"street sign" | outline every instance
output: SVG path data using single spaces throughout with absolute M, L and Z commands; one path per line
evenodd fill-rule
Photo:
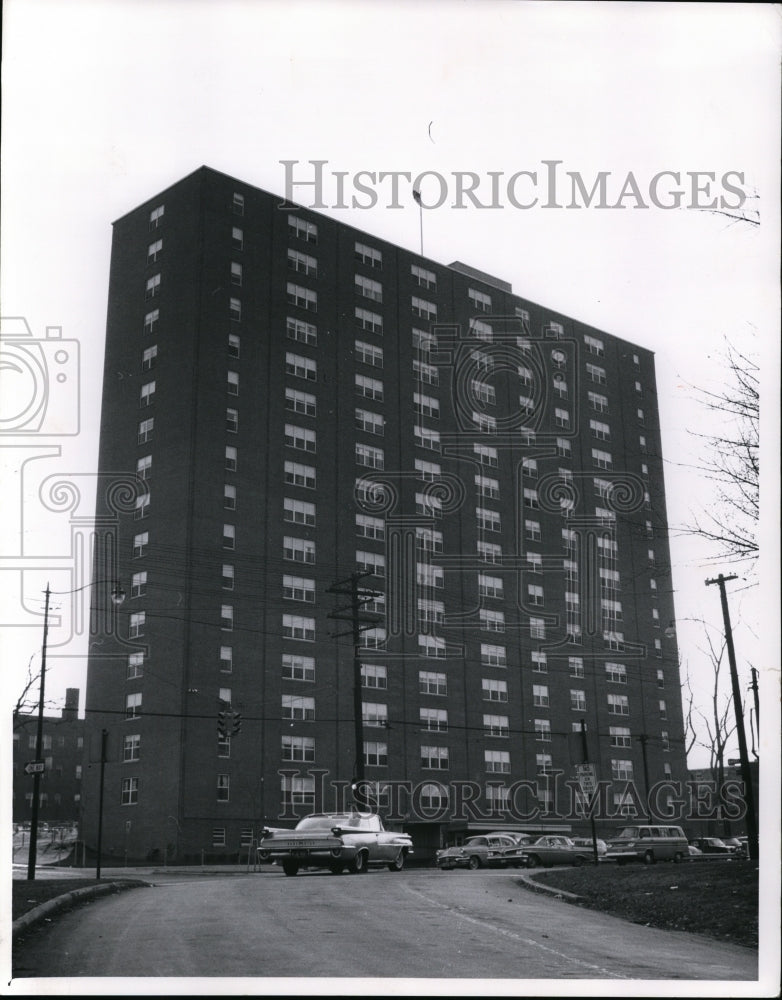
M 577 765 L 576 766 L 577 779 L 582 792 L 585 796 L 589 796 L 593 795 L 596 789 L 596 778 L 595 767 L 591 764 L 586 763 Z
M 25 764 L 24 770 L 26 774 L 30 774 L 43 773 L 45 770 L 45 761 L 32 761 Z

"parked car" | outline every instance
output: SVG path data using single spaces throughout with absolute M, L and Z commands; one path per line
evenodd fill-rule
M 691 843 L 688 846 L 688 852 L 691 857 L 696 856 L 702 856 L 702 851 L 698 847 Z
M 352 812 L 313 814 L 302 819 L 292 831 L 264 829 L 258 849 L 260 860 L 271 860 L 280 864 L 286 876 L 295 876 L 301 868 L 327 868 L 336 875 L 346 868 L 353 873 L 365 873 L 369 866 L 384 866 L 393 871 L 400 871 L 404 866 L 406 857 L 414 851 L 410 834 L 386 830 L 380 817 L 374 813 Z
M 742 848 L 728 843 L 717 837 L 695 838 L 691 843 L 700 849 L 703 854 L 716 855 L 737 855 L 743 853 Z
M 678 864 L 689 855 L 687 841 L 680 826 L 654 825 L 639 824 L 623 828 L 619 834 L 608 841 L 605 860 L 622 864 L 638 860 L 652 865 L 658 861 L 671 860 Z
M 571 838 L 563 835 L 545 835 L 538 838 L 523 848 L 523 862 L 526 867 L 549 866 L 560 864 L 582 865 L 592 860 L 591 845 L 589 850 L 576 844 Z
M 593 858 L 593 842 L 591 837 L 576 837 L 572 838 L 575 845 L 586 849 L 590 852 L 590 856 Z M 607 851 L 607 846 L 605 840 L 596 837 L 596 844 L 598 857 L 602 857 Z
M 514 836 L 506 834 L 487 834 L 468 838 L 464 844 L 438 850 L 436 854 L 436 865 L 442 870 L 451 870 L 456 867 L 463 867 L 473 870 L 483 867 L 496 867 L 519 866 L 523 864 L 523 847 Z
M 743 841 L 740 837 L 727 837 L 722 839 L 726 845 L 734 847 L 737 854 L 741 854 L 746 855 L 748 852 L 747 842 L 746 837 Z

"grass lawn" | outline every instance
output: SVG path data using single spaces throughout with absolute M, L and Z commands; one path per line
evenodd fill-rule
M 619 916 L 634 922 L 659 928 L 694 932 L 754 948 L 758 948 L 758 862 L 720 860 L 678 864 L 637 865 L 619 866 L 612 864 L 574 868 L 558 868 L 530 873 L 536 881 L 576 894 L 581 898 L 574 904 Z

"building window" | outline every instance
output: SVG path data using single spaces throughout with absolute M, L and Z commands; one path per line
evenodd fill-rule
M 447 680 L 446 673 L 421 670 L 419 673 L 419 693 L 427 695 L 439 695 L 443 696 L 447 695 Z
M 440 435 L 438 431 L 422 426 L 414 426 L 415 444 L 420 447 L 439 452 L 440 450 Z
M 418 285 L 430 289 L 435 289 L 437 281 L 435 273 L 416 265 L 411 265 L 411 275 Z
M 504 595 L 503 580 L 501 577 L 492 576 L 488 574 L 478 573 L 478 588 L 480 596 L 503 599 Z
M 285 424 L 284 437 L 286 446 L 312 453 L 316 453 L 316 433 L 313 429 L 303 428 L 295 425 Z
M 585 712 L 586 710 L 586 698 L 585 691 L 577 689 L 570 689 L 570 704 L 571 710 Z
M 311 682 L 315 680 L 315 661 L 314 657 L 295 654 L 283 653 L 281 662 L 283 679 Z
M 418 478 L 426 482 L 436 482 L 441 476 L 441 466 L 437 463 L 415 458 L 414 463 L 415 470 Z
M 483 714 L 483 719 L 484 735 L 488 736 L 506 738 L 509 736 L 509 720 L 507 716 L 487 714 Z
M 128 655 L 126 679 L 135 679 L 143 676 L 144 656 L 144 652 L 135 652 Z
M 286 388 L 285 393 L 285 409 L 293 412 L 312 417 L 316 416 L 316 398 L 313 394 L 290 388 Z
M 549 707 L 549 698 L 548 687 L 544 685 L 533 685 L 533 703 L 535 707 Z
M 224 524 L 223 526 L 222 547 L 226 549 L 235 549 L 235 526 L 230 524 Z
M 313 381 L 317 381 L 317 366 L 314 360 L 288 352 L 286 355 L 286 373 L 293 376 Z
M 468 288 L 468 296 L 473 307 L 477 310 L 487 312 L 491 311 L 491 296 L 473 288 Z
M 244 195 L 234 191 L 232 199 L 232 210 L 234 215 L 243 216 L 245 203 Z
M 422 728 L 428 731 L 446 732 L 448 729 L 448 714 L 446 709 L 423 707 L 419 709 L 419 717 Z
M 154 380 L 142 385 L 140 391 L 140 406 L 145 407 L 150 405 L 154 402 L 154 398 L 156 389 L 156 383 Z
M 544 591 L 542 586 L 535 584 L 527 584 L 527 599 L 529 605 L 540 606 L 544 605 Z
M 603 341 L 588 335 L 584 335 L 584 342 L 588 352 L 597 356 L 602 356 L 604 352 L 604 345 Z
M 317 327 L 313 324 L 297 319 L 290 317 L 286 317 L 286 338 L 312 346 L 317 346 Z
M 501 773 L 506 774 L 511 772 L 510 755 L 509 751 L 491 750 L 484 750 L 484 767 L 487 772 L 492 773 Z
M 140 692 L 137 692 L 126 695 L 125 719 L 139 718 L 141 714 L 142 699 L 142 695 Z
M 232 232 L 231 236 L 232 246 L 233 249 L 243 250 L 243 230 L 238 227 L 232 227 Z
M 121 805 L 133 805 L 138 803 L 138 797 L 139 781 L 138 777 L 131 777 L 122 779 L 121 784 Z
M 508 702 L 508 695 L 507 682 L 503 680 L 497 680 L 489 678 L 482 678 L 482 696 L 484 700 L 499 702 Z
M 629 748 L 631 745 L 631 736 L 630 729 L 626 727 L 616 726 L 609 726 L 610 746 L 617 748 Z
M 376 249 L 361 243 L 356 242 L 354 246 L 355 259 L 367 266 L 375 269 L 382 270 L 382 252 Z
M 289 303 L 308 311 L 317 312 L 317 293 L 313 290 L 296 284 L 292 282 L 288 282 L 286 286 L 287 300 Z
M 240 287 L 243 282 L 243 269 L 241 264 L 236 262 L 231 262 L 230 267 L 230 280 L 232 285 Z
M 313 526 L 315 523 L 315 504 L 302 500 L 294 500 L 289 497 L 285 497 L 283 501 L 283 520 L 291 522 L 293 524 L 307 524 Z
M 281 759 L 284 761 L 303 762 L 314 762 L 315 758 L 315 742 L 314 737 L 283 735 L 281 739 Z
M 302 486 L 306 489 L 314 490 L 316 481 L 315 474 L 315 468 L 311 465 L 302 465 L 301 462 L 285 462 L 284 469 L 285 482 L 290 486 Z
M 445 658 L 446 654 L 446 644 L 443 638 L 430 635 L 418 635 L 418 642 L 420 655 L 431 658 Z
M 362 722 L 364 726 L 373 727 L 383 727 L 387 726 L 387 705 L 383 703 L 362 702 Z
M 161 225 L 164 214 L 164 205 L 160 205 L 150 212 L 149 221 L 149 229 L 152 230 L 156 229 Z
M 160 289 L 161 279 L 161 274 L 159 273 L 151 277 L 146 281 L 145 292 L 145 298 L 148 300 L 158 295 Z
M 605 666 L 606 680 L 613 683 L 627 684 L 627 675 L 626 666 L 620 663 L 606 662 Z
M 361 375 L 355 375 L 355 385 L 357 394 L 367 398 L 376 400 L 382 402 L 384 397 L 384 389 L 383 382 L 380 380 Z
M 439 372 L 437 366 L 414 359 L 413 362 L 413 378 L 420 382 L 432 385 L 439 385 Z
M 430 746 L 422 745 L 420 749 L 420 765 L 422 769 L 448 770 L 449 766 L 449 749 L 446 747 Z
M 238 410 L 234 408 L 226 408 L 226 430 L 230 433 L 238 433 Z
M 123 736 L 123 762 L 137 761 L 140 757 L 140 742 L 141 738 L 139 734 Z
M 233 649 L 231 646 L 223 645 L 220 648 L 219 656 L 220 670 L 222 672 L 232 672 L 233 666 Z
M 288 248 L 287 257 L 288 268 L 304 275 L 313 277 L 317 277 L 318 269 L 318 263 L 316 258 L 310 255 Z
M 160 309 L 154 309 L 146 314 L 144 318 L 144 324 L 143 326 L 145 334 L 151 334 L 157 331 L 159 324 Z
M 136 497 L 134 517 L 137 519 L 141 519 L 147 517 L 149 513 L 150 501 L 150 493 L 148 492 L 140 496 Z
M 561 408 L 555 408 L 555 422 L 558 427 L 568 429 L 570 426 L 570 416 L 569 411 Z
M 226 471 L 236 471 L 237 467 L 237 460 L 238 454 L 236 446 L 226 446 L 225 451 L 225 467 Z
M 667 719 L 667 711 L 666 702 L 663 700 L 659 700 L 659 713 L 661 719 Z
M 221 607 L 220 626 L 222 630 L 228 631 L 232 631 L 234 627 L 234 611 L 233 606 L 224 604 Z
M 234 570 L 234 566 L 230 564 L 222 564 L 222 589 L 227 590 L 234 590 L 234 581 L 235 577 Z
M 284 637 L 306 641 L 315 641 L 315 619 L 294 615 L 286 614 L 282 616 L 282 632 Z
M 479 529 L 486 531 L 497 532 L 501 532 L 501 517 L 499 512 L 493 510 L 480 507 L 476 507 L 476 517 Z
M 355 445 L 355 456 L 357 464 L 364 467 L 380 470 L 384 469 L 384 451 L 380 448 L 357 442 Z
M 148 247 L 147 258 L 147 265 L 156 262 L 162 253 L 163 243 L 162 239 L 158 239 L 150 244 Z
M 365 741 L 363 745 L 364 763 L 369 766 L 387 766 L 388 762 L 388 748 L 386 743 L 375 741 Z
M 606 372 L 604 368 L 588 363 L 586 365 L 587 373 L 591 381 L 597 384 L 606 384 Z
M 412 308 L 413 314 L 421 318 L 424 318 L 430 321 L 435 321 L 437 318 L 437 305 L 419 297 L 413 295 L 412 300 Z
M 315 564 L 315 542 L 310 540 L 285 536 L 283 540 L 283 554 L 285 559 L 293 561 L 311 564 Z
M 530 631 L 530 637 L 534 639 L 545 639 L 545 624 L 544 619 L 536 617 L 530 617 L 529 623 Z
M 150 370 L 155 367 L 158 351 L 157 345 L 156 344 L 144 349 L 142 356 L 142 371 L 145 372 Z
M 549 719 L 534 719 L 534 725 L 535 737 L 537 741 L 550 742 L 551 740 L 551 725 Z
M 282 720 L 295 721 L 312 721 L 315 717 L 315 698 L 288 694 L 282 694 L 281 698 L 282 716 Z
M 138 638 L 144 635 L 145 625 L 145 612 L 138 612 L 130 614 L 129 631 L 129 638 Z
M 309 243 L 318 244 L 318 232 L 317 225 L 299 218 L 293 215 L 288 215 L 288 222 L 289 231 L 292 235 Z
M 356 564 L 359 572 L 372 574 L 381 577 L 385 577 L 385 556 L 381 554 L 359 550 L 356 553 Z
M 133 558 L 139 558 L 145 555 L 149 540 L 149 532 L 142 532 L 134 536 L 133 547 Z
M 608 452 L 593 448 L 591 451 L 593 463 L 598 467 L 602 469 L 609 470 L 613 468 L 612 455 Z
M 609 693 L 607 696 L 608 706 L 608 710 L 610 714 L 625 715 L 629 715 L 629 701 L 628 696 Z
M 217 774 L 217 802 L 228 802 L 230 798 L 230 776 L 225 774 Z
M 141 479 L 147 481 L 151 478 L 152 455 L 147 455 L 137 459 L 137 467 L 136 474 Z
M 434 397 L 416 392 L 413 392 L 413 407 L 416 413 L 434 419 L 439 419 L 440 413 L 440 404 L 438 399 Z
M 300 601 L 315 604 L 315 580 L 287 575 L 283 575 L 283 599 Z
M 631 761 L 622 759 L 611 759 L 612 781 L 633 781 L 633 765 Z
M 481 664 L 487 666 L 491 666 L 503 668 L 507 666 L 506 646 L 486 643 L 481 643 Z
M 443 551 L 443 537 L 442 532 L 426 527 L 416 526 L 416 546 L 419 551 L 435 553 Z
M 137 598 L 142 597 L 146 593 L 147 575 L 146 570 L 133 574 L 131 584 L 131 598 Z
M 385 539 L 385 522 L 381 519 L 367 515 L 357 514 L 355 516 L 356 532 L 358 536 L 381 541 Z
M 379 303 L 383 301 L 382 283 L 364 276 L 356 274 L 354 281 L 356 293 L 363 297 Z M 361 309 L 356 309 L 356 317 L 363 325 L 364 321 L 370 322 L 370 326 L 364 326 L 365 329 L 371 329 L 375 332 L 382 332 L 382 317 Z M 379 329 L 374 328 L 374 321 L 379 323 Z
M 226 389 L 229 395 L 238 396 L 239 392 L 239 376 L 237 372 L 228 370 L 227 375 Z
M 387 669 L 385 665 L 363 663 L 360 668 L 361 678 L 361 684 L 363 688 L 382 690 L 387 689 Z
M 368 365 L 381 368 L 383 367 L 383 349 L 359 340 L 355 340 L 355 351 L 357 360 Z

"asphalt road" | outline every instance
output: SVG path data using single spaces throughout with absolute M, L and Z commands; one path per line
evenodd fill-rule
M 757 980 L 757 953 L 694 935 L 646 928 L 533 893 L 519 884 L 519 874 L 501 871 L 455 872 L 410 869 L 398 874 L 383 870 L 358 876 L 305 873 L 288 879 L 274 866 L 260 871 L 230 876 L 161 874 L 152 877 L 157 884 L 93 901 L 27 933 L 14 950 L 13 977 L 208 977 L 261 979 L 259 992 L 274 992 L 274 980 L 296 978 L 336 979 L 356 977 L 566 981 L 609 980 L 616 987 L 625 980 Z

